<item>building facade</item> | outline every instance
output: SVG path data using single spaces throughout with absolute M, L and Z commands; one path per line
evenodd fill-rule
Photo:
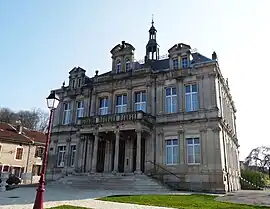
M 45 142 L 46 138 L 44 134 L 40 132 L 31 130 L 24 127 L 20 125 L 14 126 L 10 124 L 6 123 L 0 123 L 0 173 L 10 173 L 14 174 L 19 177 L 21 177 L 24 182 L 36 182 L 38 181 L 42 163 L 42 157 L 44 150 Z
M 240 174 L 238 144 L 236 128 L 236 111 L 227 80 L 223 79 L 217 60 L 215 51 L 210 59 L 197 52 L 193 52 L 190 46 L 182 43 L 176 44 L 168 50 L 168 56 L 161 58 L 159 54 L 159 47 L 156 36 L 157 32 L 153 22 L 149 32 L 149 40 L 146 46 L 146 53 L 143 64 L 138 62 L 134 58 L 134 47 L 130 44 L 123 41 L 111 50 L 112 66 L 111 71 L 101 74 L 97 71 L 94 77 L 86 77 L 86 71 L 78 66 L 69 71 L 69 84 L 53 91 L 59 95 L 61 101 L 55 112 L 54 122 L 50 147 L 49 172 L 56 173 L 122 173 L 147 174 L 151 173 L 157 175 L 169 184 L 174 184 L 181 189 L 215 191 L 232 191 L 240 189 L 239 178 Z M 171 175 L 170 172 L 178 176 Z

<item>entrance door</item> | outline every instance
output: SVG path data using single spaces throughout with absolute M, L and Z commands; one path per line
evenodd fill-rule
M 98 143 L 98 149 L 97 160 L 96 171 L 100 173 L 103 172 L 104 172 L 104 168 L 105 154 L 106 141 L 104 140 L 100 141 Z
M 124 140 L 120 140 L 119 143 L 119 154 L 118 169 L 119 173 L 123 173 L 124 171 L 125 155 L 125 142 Z

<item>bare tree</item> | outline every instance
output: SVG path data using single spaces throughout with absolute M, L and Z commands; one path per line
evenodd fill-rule
M 269 179 L 270 177 L 270 147 L 262 146 L 260 147 L 254 148 L 249 154 L 246 158 L 244 163 L 248 166 L 254 166 L 263 171 L 266 169 L 264 168 L 268 168 Z
M 40 130 L 44 130 L 47 124 L 49 114 L 48 113 L 43 111 L 40 109 L 34 108 L 31 110 L 21 110 L 17 112 L 15 112 L 11 110 L 8 108 L 1 108 L 0 111 L 0 121 L 3 122 L 14 124 L 18 120 L 20 120 L 22 125 L 27 128 L 40 131 Z

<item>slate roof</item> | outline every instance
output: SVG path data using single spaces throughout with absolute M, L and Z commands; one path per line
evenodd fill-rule
M 45 143 L 46 141 L 46 135 L 41 132 L 32 130 L 27 128 L 23 127 L 22 132 L 22 134 L 19 134 L 16 128 L 12 125 L 8 123 L 4 123 L 0 122 L 0 141 L 4 139 L 5 140 L 12 142 L 21 143 L 30 143 L 34 142 Z

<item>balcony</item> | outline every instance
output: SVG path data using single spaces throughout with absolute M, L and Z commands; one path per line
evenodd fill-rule
M 151 116 L 151 115 L 146 113 L 142 111 L 138 111 L 134 112 L 118 113 L 112 114 L 102 115 L 87 117 L 81 118 L 81 124 L 82 126 L 86 126 L 91 125 L 89 126 L 100 124 L 111 123 L 122 122 L 127 121 L 125 122 L 132 121 L 139 121 L 143 122 L 147 124 L 153 124 L 155 117 Z

